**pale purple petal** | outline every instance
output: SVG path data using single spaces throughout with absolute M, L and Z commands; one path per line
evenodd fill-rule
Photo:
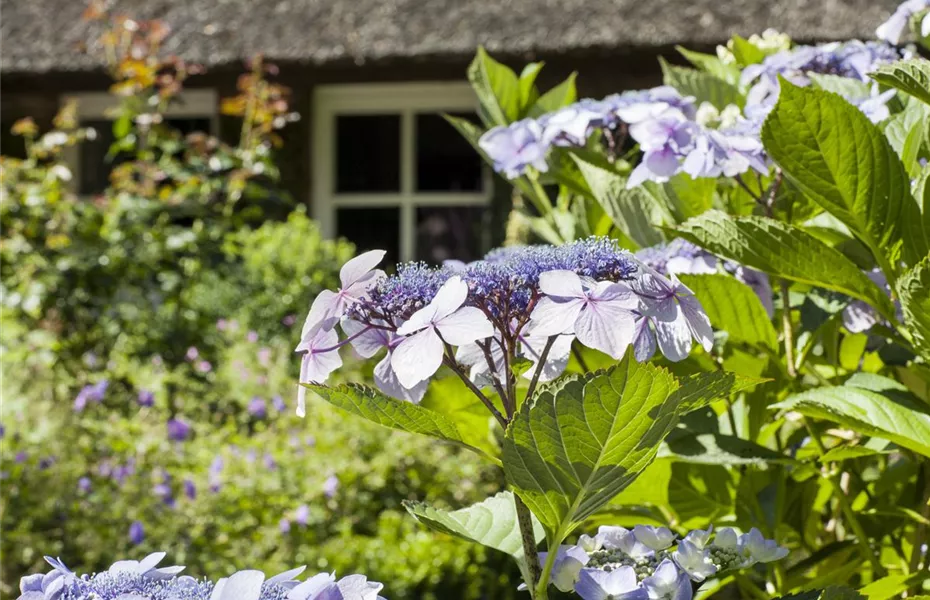
M 391 364 L 399 382 L 406 388 L 412 388 L 417 384 L 430 378 L 439 368 L 442 362 L 443 354 L 443 343 L 436 331 L 431 326 L 403 340 L 394 350 L 391 355 Z
M 314 300 L 302 328 L 301 336 L 302 340 L 314 334 L 321 329 L 331 329 L 338 321 L 338 314 L 344 306 L 341 297 L 336 293 L 330 290 L 323 290 Z
M 635 323 L 634 315 L 624 306 L 622 301 L 589 302 L 579 315 L 575 325 L 575 333 L 579 341 L 586 346 L 603 352 L 616 359 L 621 358 L 633 339 Z
M 548 297 L 543 297 L 536 304 L 530 318 L 529 331 L 534 336 L 548 336 L 569 333 L 573 333 L 575 323 L 585 304 L 583 299 L 574 299 L 563 301 L 558 301 Z
M 494 327 L 482 311 L 474 307 L 463 307 L 448 315 L 437 319 L 435 323 L 436 328 L 447 343 L 456 346 L 463 344 L 467 344 L 490 337 L 494 335 Z
M 539 376 L 539 382 L 548 382 L 560 376 L 566 368 L 569 360 L 572 344 L 575 338 L 573 335 L 559 335 L 551 347 Z M 539 367 L 539 359 L 549 337 L 533 336 L 523 336 L 522 341 L 523 356 L 533 361 L 533 366 L 524 373 L 523 377 L 531 380 Z
M 324 589 L 335 583 L 335 578 L 332 574 L 324 573 L 319 573 L 290 590 L 287 596 L 287 600 L 312 600 Z
M 714 339 L 711 324 L 699 301 L 693 296 L 687 296 L 679 299 L 682 311 L 686 319 L 691 334 L 703 348 L 706 352 L 710 352 L 713 347 L 713 343 Z
M 261 571 L 253 570 L 244 570 L 234 574 L 227 579 L 221 589 L 218 596 L 215 592 L 211 596 L 211 600 L 258 600 L 261 594 L 261 588 L 264 581 L 264 575 Z
M 340 271 L 340 278 L 343 291 L 347 290 L 362 281 L 371 279 L 372 271 L 383 259 L 386 254 L 385 250 L 371 250 L 353 258 L 345 263 Z
M 672 320 L 664 320 L 654 319 L 653 322 L 659 349 L 665 357 L 674 362 L 680 361 L 687 357 L 690 352 L 692 344 L 691 332 L 686 317 L 679 307 L 675 305 L 677 317 Z
M 650 321 L 649 317 L 638 317 L 635 323 L 633 344 L 634 350 L 634 358 L 639 362 L 646 362 L 654 356 L 656 349 L 656 342 L 655 335 L 649 325 Z
M 578 582 L 574 591 L 584 600 L 630 600 L 647 598 L 646 591 L 639 586 L 635 570 L 629 566 L 623 566 L 609 571 L 585 568 L 580 573 Z
M 539 288 L 542 293 L 548 296 L 553 296 L 561 298 L 585 298 L 585 295 L 580 277 L 574 272 L 566 270 L 554 270 L 541 273 L 539 277 Z
M 377 388 L 389 396 L 414 403 L 419 403 L 422 399 L 428 387 L 428 381 L 422 381 L 409 389 L 404 387 L 397 378 L 391 363 L 391 355 L 388 354 L 377 364 L 374 370 L 374 380 Z
M 363 358 L 371 358 L 390 344 L 392 334 L 384 329 L 375 328 L 359 322 L 347 319 L 344 319 L 341 324 L 343 331 L 348 337 L 357 336 L 352 339 L 351 344 L 356 352 Z
M 630 287 L 623 283 L 617 283 L 606 281 L 602 281 L 595 284 L 588 292 L 587 296 L 590 302 L 603 302 L 608 301 L 624 308 L 633 309 L 637 307 L 639 303 L 638 298 L 630 288 Z
M 464 304 L 468 293 L 468 286 L 460 277 L 456 276 L 446 281 L 438 291 L 433 299 L 425 306 L 413 314 L 410 319 L 398 328 L 397 333 L 401 335 L 408 335 L 431 325 L 454 312 Z

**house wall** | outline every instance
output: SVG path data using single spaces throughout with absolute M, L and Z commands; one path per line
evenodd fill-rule
M 289 124 L 280 133 L 285 145 L 279 150 L 282 187 L 298 201 L 310 202 L 312 151 L 312 97 L 315 86 L 332 84 L 449 81 L 464 81 L 470 57 L 426 57 L 357 65 L 353 63 L 316 66 L 301 64 L 279 64 L 280 74 L 275 80 L 292 89 L 292 107 L 302 115 L 298 122 Z M 528 62 L 542 60 L 546 64 L 538 79 L 539 87 L 546 89 L 559 83 L 574 71 L 578 72 L 577 83 L 580 97 L 601 97 L 624 90 L 651 87 L 662 82 L 657 57 L 661 53 L 674 60 L 674 52 L 666 50 L 661 52 L 590 51 L 558 56 L 537 56 L 531 55 L 503 57 L 504 61 L 518 71 Z M 17 119 L 30 114 L 43 127 L 49 126 L 58 106 L 59 98 L 69 93 L 106 91 L 110 80 L 102 73 L 50 73 L 37 76 L 19 75 L 0 75 L 3 126 L 7 128 Z M 216 90 L 218 98 L 234 95 L 237 77 L 242 71 L 241 66 L 213 67 L 208 73 L 188 79 L 188 88 L 211 88 Z M 491 221 L 495 227 L 491 237 L 494 245 L 502 240 L 511 200 L 509 186 L 496 176 Z M 218 135 L 227 142 L 234 143 L 238 137 L 239 126 L 236 119 L 219 116 Z

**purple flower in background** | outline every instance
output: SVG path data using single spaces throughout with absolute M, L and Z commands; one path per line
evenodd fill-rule
M 209 361 L 201 360 L 196 363 L 196 370 L 201 373 L 208 373 L 212 371 L 212 365 Z
M 5 436 L 5 426 L 2 424 L 0 424 L 0 439 L 3 439 Z
M 247 334 L 247 341 L 254 343 L 258 341 L 259 337 L 258 333 L 254 330 L 250 330 Z
M 80 492 L 84 493 L 88 493 L 91 489 L 92 485 L 90 478 L 86 476 L 82 476 L 78 481 L 78 485 L 77 486 Z
M 140 406 L 145 407 L 150 407 L 154 405 L 154 393 L 150 391 L 146 390 L 139 390 L 137 397 L 137 402 Z
M 291 528 L 291 522 L 286 518 L 282 518 L 279 522 L 279 528 L 281 533 L 285 534 L 289 532 Z
M 268 366 L 271 360 L 272 354 L 271 348 L 264 347 L 259 349 L 257 353 L 257 357 L 259 362 L 262 366 Z
M 645 181 L 665 182 L 678 172 L 682 160 L 693 147 L 695 138 L 699 131 L 698 126 L 676 110 L 669 110 L 660 117 L 630 125 L 629 133 L 639 144 L 644 153 L 640 163 L 631 173 L 627 183 L 628 188 L 639 186 Z
M 145 538 L 145 534 L 143 524 L 137 520 L 132 523 L 129 528 L 129 538 L 131 542 L 135 545 L 139 545 L 143 542 Z
M 196 497 L 196 487 L 193 481 L 189 478 L 185 478 L 183 481 L 183 488 L 185 496 L 189 499 L 194 500 Z
M 272 455 L 266 452 L 263 456 L 263 461 L 264 465 L 267 470 L 272 471 L 277 468 L 277 464 Z
M 163 482 L 155 485 L 152 490 L 154 495 L 162 500 L 168 507 L 173 507 L 175 504 L 170 484 L 170 480 L 166 477 Z
M 226 331 L 228 328 L 228 323 L 226 319 L 219 319 L 216 324 L 217 329 L 220 331 Z
M 287 327 L 291 327 L 295 324 L 297 320 L 297 316 L 293 314 L 285 316 L 282 320 L 282 324 Z
M 276 411 L 280 412 L 284 412 L 286 409 L 286 405 L 282 397 L 278 395 L 274 395 L 271 400 L 272 404 Z
M 191 426 L 184 420 L 178 417 L 170 419 L 167 423 L 168 437 L 174 441 L 185 441 L 191 435 Z
M 186 354 L 186 358 L 191 361 L 197 359 L 199 355 L 199 350 L 195 347 L 192 346 L 187 349 Z
M 576 103 L 545 115 L 538 119 L 538 124 L 543 127 L 542 140 L 544 145 L 567 146 L 583 146 L 591 128 L 602 120 L 602 115 L 582 105 Z
M 857 99 L 848 99 L 850 103 L 858 107 L 872 123 L 878 124 L 890 117 L 890 110 L 887 105 L 888 101 L 895 96 L 896 90 L 892 89 L 879 93 L 879 89 L 876 85 L 872 90 L 872 94 L 868 97 Z
M 28 458 L 27 452 L 22 451 L 18 451 L 14 457 L 14 462 L 18 464 L 25 463 Z
M 217 455 L 210 464 L 208 477 L 210 490 L 214 493 L 218 492 L 222 483 L 221 474 L 224 467 L 224 462 L 221 456 Z
M 491 160 L 495 171 L 504 173 L 508 178 L 520 177 L 527 167 L 532 167 L 541 172 L 546 172 L 548 168 L 546 157 L 548 146 L 544 139 L 544 131 L 540 123 L 532 119 L 525 119 L 506 126 L 497 126 L 484 133 L 479 140 L 479 146 Z
M 47 457 L 44 457 L 39 461 L 38 466 L 40 470 L 46 470 L 52 466 L 55 462 L 55 458 L 51 456 Z
M 255 395 L 250 401 L 247 406 L 248 413 L 253 417 L 257 419 L 264 419 L 267 415 L 267 406 L 265 400 Z
M 79 392 L 75 398 L 73 407 L 76 412 L 82 411 L 90 402 L 94 402 L 98 403 L 102 401 L 109 384 L 108 380 L 102 380 L 94 384 L 85 385 Z
M 294 521 L 302 526 L 306 526 L 309 520 L 310 513 L 309 507 L 305 504 L 299 506 L 296 510 L 294 514 Z
M 334 497 L 337 491 L 339 486 L 339 482 L 338 478 L 334 475 L 330 475 L 324 482 L 322 487 L 324 495 L 330 499 Z

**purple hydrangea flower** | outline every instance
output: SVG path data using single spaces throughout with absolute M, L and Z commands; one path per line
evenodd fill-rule
M 303 504 L 298 507 L 295 511 L 294 516 L 294 521 L 300 525 L 304 526 L 308 525 L 310 513 L 308 505 Z
M 90 478 L 86 476 L 82 476 L 78 481 L 78 490 L 83 493 L 87 493 L 92 489 L 92 484 Z
M 479 140 L 479 147 L 491 160 L 496 171 L 504 174 L 511 179 L 523 174 L 527 167 L 532 167 L 541 172 L 546 172 L 548 168 L 546 157 L 549 145 L 546 140 L 543 127 L 540 123 L 532 119 L 525 119 L 506 126 L 497 126 L 484 133 Z M 557 135 L 550 132 L 550 136 Z
M 330 475 L 324 482 L 322 487 L 324 495 L 328 498 L 332 498 L 336 495 L 339 485 L 339 479 L 334 475 Z
M 137 402 L 140 406 L 145 407 L 150 407 L 154 405 L 154 393 L 150 391 L 146 390 L 139 390 L 137 397 Z
M 179 417 L 170 419 L 167 423 L 168 437 L 174 441 L 184 441 L 188 439 L 191 433 L 191 426 L 184 420 Z
M 103 400 L 105 393 L 110 383 L 105 379 L 93 384 L 85 385 L 79 392 L 75 398 L 73 407 L 76 412 L 80 412 L 91 402 L 99 403 Z
M 192 346 L 187 349 L 186 354 L 186 358 L 191 361 L 196 360 L 199 356 L 199 350 L 195 347 Z
M 185 496 L 189 499 L 192 500 L 196 499 L 197 492 L 195 483 L 189 478 L 185 478 L 183 481 L 183 488 Z
M 144 541 L 145 537 L 145 533 L 143 524 L 138 520 L 133 522 L 130 526 L 129 531 L 129 538 L 131 543 L 135 545 L 139 545 Z
M 286 405 L 282 397 L 278 395 L 276 395 L 271 398 L 272 404 L 276 411 L 280 412 L 284 412 L 286 409 Z
M 250 401 L 247 406 L 248 413 L 253 417 L 257 419 L 264 419 L 267 415 L 267 406 L 265 400 L 255 395 Z

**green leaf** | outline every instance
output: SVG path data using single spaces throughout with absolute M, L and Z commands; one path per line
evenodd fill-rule
M 823 463 L 838 462 L 853 459 L 860 458 L 882 454 L 882 452 L 863 446 L 839 446 L 829 450 L 822 456 L 818 460 Z
M 681 46 L 676 46 L 676 50 L 695 67 L 731 84 L 738 84 L 740 73 L 739 65 L 723 63 L 718 56 L 711 54 L 707 54 L 693 51 Z
M 777 348 L 777 334 L 764 307 L 759 298 L 753 290 L 733 277 L 722 274 L 683 275 L 678 276 L 682 282 L 692 290 L 704 309 L 715 328 L 728 332 L 730 340 L 763 346 L 773 350 Z
M 900 301 L 905 323 L 912 336 L 916 348 L 924 359 L 930 361 L 930 256 L 927 256 L 910 270 L 906 271 L 898 281 L 896 287 L 898 297 Z
M 916 180 L 913 186 L 913 194 L 916 201 L 916 209 L 912 211 L 905 225 L 906 229 L 905 251 L 910 253 L 908 258 L 913 258 L 907 262 L 914 265 L 930 252 L 930 165 L 925 165 L 916 176 Z
M 866 597 L 851 589 L 843 587 L 832 586 L 824 590 L 813 590 L 781 597 L 777 600 L 866 600 Z
M 508 67 L 490 57 L 484 49 L 479 46 L 475 57 L 467 69 L 467 77 L 478 98 L 482 117 L 489 123 L 495 125 L 506 125 L 518 119 L 520 115 L 520 101 L 521 97 L 519 81 L 516 74 Z
M 882 123 L 886 136 L 911 177 L 916 177 L 920 172 L 921 166 L 918 160 L 920 156 L 920 151 L 925 141 L 927 132 L 927 123 L 930 118 L 930 108 L 921 105 L 911 107 L 904 111 L 896 114 Z
M 753 216 L 733 218 L 717 210 L 712 210 L 681 225 L 676 229 L 680 235 L 717 255 L 772 275 L 840 292 L 865 301 L 875 307 L 887 318 L 893 319 L 894 309 L 886 293 L 877 286 L 853 263 L 839 252 L 799 228 L 767 218 Z
M 599 165 L 576 154 L 572 155 L 594 198 L 610 218 L 615 227 L 640 247 L 647 247 L 663 242 L 665 238 L 656 226 L 668 223 L 667 214 L 655 200 L 640 188 L 626 189 L 626 178 L 613 171 L 608 165 Z
M 930 106 L 930 61 L 916 57 L 911 59 L 905 60 L 882 66 L 870 74 L 871 78 L 880 83 L 899 90 L 916 98 Z
M 859 592 L 865 596 L 868 600 L 890 600 L 893 598 L 899 598 L 901 594 L 914 584 L 919 582 L 922 577 L 920 573 L 910 574 L 896 573 L 877 580 L 864 587 L 859 589 Z
M 673 393 L 674 401 L 678 406 L 679 413 L 683 414 L 703 408 L 718 400 L 727 398 L 731 395 L 754 387 L 769 380 L 746 377 L 733 372 L 723 371 L 710 372 L 693 374 L 679 379 L 680 387 Z
M 576 80 L 577 72 L 572 72 L 563 82 L 541 95 L 531 110 L 531 114 L 537 116 L 548 112 L 552 112 L 573 103 L 577 100 Z
M 514 498 L 512 492 L 502 492 L 479 503 L 460 510 L 450 511 L 435 508 L 424 503 L 405 501 L 404 505 L 408 512 L 419 521 L 432 529 L 489 547 L 508 554 L 521 561 L 523 553 L 522 539 L 514 504 Z M 534 535 L 538 544 L 545 537 L 542 525 L 534 518 Z
M 744 66 L 761 63 L 765 59 L 766 55 L 764 51 L 746 39 L 738 35 L 734 35 L 732 38 L 731 50 L 738 63 Z
M 663 74 L 663 82 L 667 85 L 672 86 L 685 96 L 694 96 L 698 103 L 708 102 L 719 110 L 723 110 L 728 105 L 732 104 L 742 107 L 745 101 L 744 97 L 736 86 L 709 73 L 687 68 L 672 65 L 660 57 L 660 62 Z
M 828 74 L 809 73 L 808 77 L 812 80 L 813 84 L 816 88 L 835 93 L 847 98 L 860 99 L 866 98 L 870 96 L 870 86 L 866 83 L 854 78 Z
M 516 492 L 552 535 L 549 542 L 558 544 L 573 527 L 598 510 L 632 481 L 654 458 L 661 442 L 677 421 L 677 404 L 671 396 L 678 387 L 677 381 L 667 371 L 648 364 L 638 364 L 628 351 L 621 362 L 607 370 L 587 375 L 566 377 L 543 389 L 532 402 L 526 402 L 506 431 L 503 454 L 505 475 Z
M 712 178 L 701 178 L 695 179 L 684 173 L 679 173 L 662 186 L 668 198 L 672 212 L 678 217 L 679 222 L 699 215 L 711 209 L 716 189 L 716 180 Z
M 529 108 L 535 104 L 539 96 L 535 83 L 536 79 L 544 64 L 543 62 L 534 62 L 526 65 L 520 75 L 518 81 L 519 86 L 520 108 L 520 114 L 525 115 Z
M 904 235 L 903 218 L 913 200 L 910 194 L 910 181 L 906 170 L 885 136 L 859 109 L 835 94 L 812 88 L 802 88 L 782 79 L 779 100 L 763 125 L 762 138 L 765 149 L 789 179 L 806 195 L 842 221 L 871 249 L 889 277 L 895 272 L 891 266 L 899 263 Z
M 334 406 L 383 426 L 404 431 L 438 438 L 465 447 L 498 464 L 499 460 L 472 444 L 455 423 L 440 413 L 412 403 L 389 397 L 370 387 L 354 384 L 345 384 L 334 387 L 312 384 L 302 384 Z
M 734 436 L 711 433 L 693 434 L 687 431 L 680 434 L 676 431 L 671 434 L 658 453 L 658 458 L 669 458 L 677 461 L 698 464 L 731 466 L 750 465 L 762 468 L 773 462 L 791 462 L 779 453 L 753 442 Z
M 930 456 L 930 414 L 898 402 L 888 396 L 861 388 L 845 387 L 823 387 L 790 396 L 782 402 L 775 404 L 773 408 L 789 411 L 795 411 L 808 416 L 833 421 L 863 434 L 883 438 L 926 456 Z

